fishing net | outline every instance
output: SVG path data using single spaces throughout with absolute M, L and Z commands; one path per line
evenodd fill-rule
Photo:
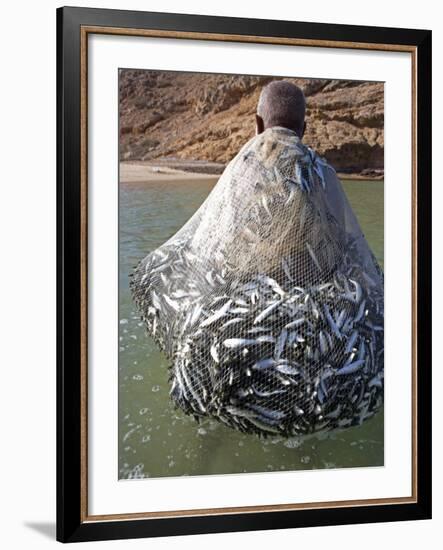
M 384 341 L 383 273 L 370 249 L 333 169 L 288 129 L 276 126 L 251 139 L 230 163 L 205 201 L 187 223 L 169 240 L 139 263 L 132 276 L 131 285 L 134 298 L 148 329 L 170 361 L 170 396 L 178 407 L 197 418 L 212 417 L 240 431 L 265 435 L 279 434 L 288 437 L 356 425 L 375 414 L 383 403 Z

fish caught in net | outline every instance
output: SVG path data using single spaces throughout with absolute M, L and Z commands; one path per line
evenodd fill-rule
M 197 418 L 210 417 L 242 432 L 289 437 L 357 425 L 374 415 L 383 403 L 384 377 L 384 304 L 383 273 L 370 249 L 333 168 L 300 140 L 295 132 L 282 127 L 272 127 L 250 140 L 230 163 L 203 204 L 175 235 L 139 263 L 131 277 L 131 291 L 149 331 L 169 360 L 170 396 L 179 408 Z

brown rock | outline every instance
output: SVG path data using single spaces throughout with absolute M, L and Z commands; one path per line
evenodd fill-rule
M 167 156 L 183 159 L 194 159 L 225 163 L 229 162 L 244 143 L 255 134 L 254 114 L 261 89 L 272 77 L 219 75 L 190 73 L 129 70 L 121 70 L 119 86 L 120 94 L 120 155 L 122 159 L 154 159 Z M 382 83 L 352 81 L 288 78 L 304 89 L 307 100 L 307 128 L 304 141 L 328 159 L 338 171 L 378 174 L 383 170 L 384 142 L 384 89 Z

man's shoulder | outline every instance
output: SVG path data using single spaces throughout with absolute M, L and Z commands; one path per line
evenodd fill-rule
M 314 164 L 320 164 L 323 169 L 327 169 L 331 170 L 335 173 L 336 172 L 334 168 L 329 162 L 326 158 L 317 151 L 311 147 L 307 145 L 304 145 L 309 156 L 311 160 Z

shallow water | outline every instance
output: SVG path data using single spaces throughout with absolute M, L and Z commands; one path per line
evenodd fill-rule
M 131 300 L 128 275 L 139 260 L 174 234 L 203 202 L 212 187 L 206 183 L 197 182 L 183 184 L 171 183 L 123 184 L 120 188 L 120 261 L 119 284 L 120 289 L 119 368 L 119 478 L 130 478 L 251 472 L 373 466 L 383 465 L 383 411 L 361 426 L 307 439 L 274 439 L 260 440 L 257 436 L 242 434 L 213 421 L 198 423 L 173 407 L 169 399 L 167 362 L 145 331 Z M 383 182 L 365 181 L 346 181 L 343 185 L 370 245 L 379 262 L 383 267 Z

